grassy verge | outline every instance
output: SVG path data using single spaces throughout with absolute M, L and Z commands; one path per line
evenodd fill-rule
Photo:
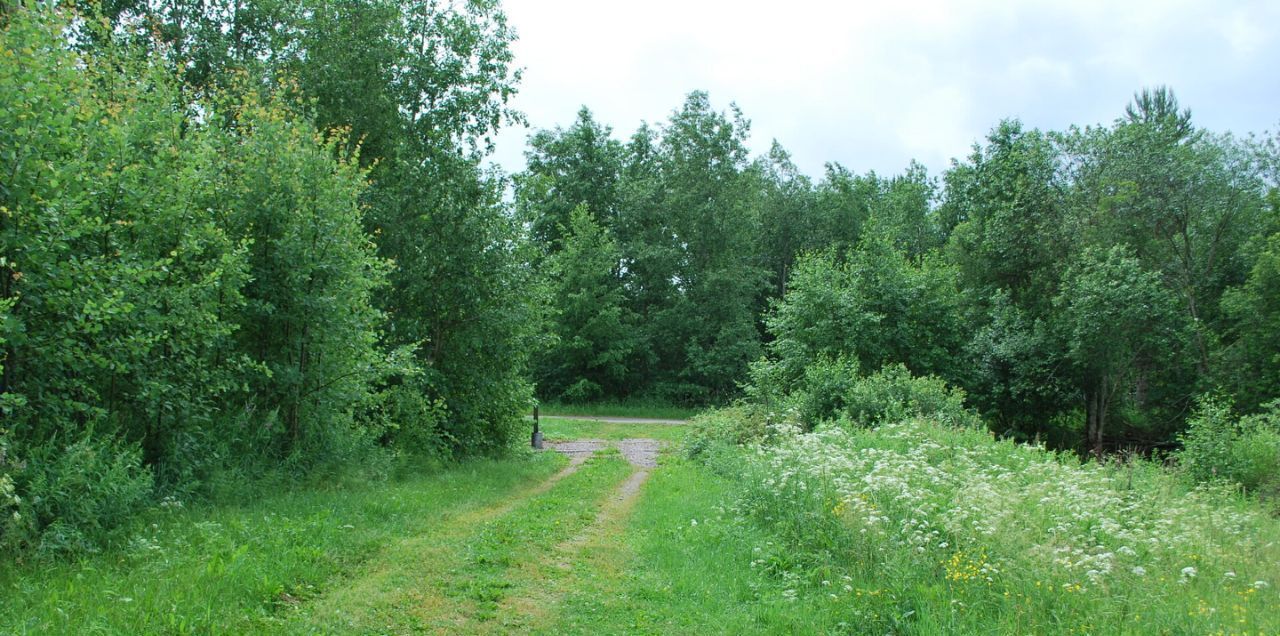
M 564 415 L 587 416 L 629 417 L 663 419 L 689 419 L 704 409 L 676 406 L 658 402 L 639 400 L 629 400 L 618 402 L 604 402 L 584 404 L 565 404 L 553 402 L 542 403 L 540 410 L 544 416 Z
M 656 424 L 639 424 L 559 419 L 552 417 L 542 417 L 541 422 L 541 429 L 546 440 L 551 441 L 560 441 L 578 439 L 600 439 L 613 441 L 631 438 L 648 438 L 662 440 L 672 443 L 677 443 L 683 440 L 688 428 L 680 425 Z
M 262 498 L 239 505 L 186 509 L 171 507 L 153 517 L 126 546 L 74 562 L 0 564 L 0 634 L 83 633 L 130 634 L 153 633 L 202 633 L 258 624 L 339 586 L 396 539 L 448 522 L 454 516 L 495 504 L 528 484 L 540 482 L 566 463 L 563 458 L 549 454 L 496 461 L 475 461 L 405 480 L 283 493 L 263 493 Z
M 602 538 L 598 544 L 583 552 L 573 568 L 580 580 L 559 606 L 554 624 L 536 633 L 555 634 L 711 634 L 822 633 L 850 631 L 853 605 L 848 598 L 834 599 L 824 594 L 795 595 L 794 583 L 761 565 L 763 550 L 776 551 L 780 540 L 761 527 L 736 518 L 722 507 L 735 490 L 731 482 L 699 465 L 672 458 L 654 473 L 623 532 Z
M 368 564 L 359 575 L 334 592 L 300 608 L 291 615 L 281 617 L 271 630 L 289 633 L 491 633 L 505 629 L 497 619 L 499 606 L 510 597 L 523 594 L 522 585 L 534 584 L 520 572 L 536 563 L 545 551 L 579 533 L 593 522 L 601 502 L 632 469 L 615 452 L 601 451 L 581 468 L 538 496 L 514 498 L 498 506 L 452 520 L 449 524 L 397 542 Z
M 709 453 L 709 462 L 738 488 L 720 503 L 741 519 L 776 535 L 759 548 L 756 564 L 786 583 L 798 604 L 828 597 L 848 608 L 834 618 L 870 633 L 1280 634 L 1280 601 L 1273 586 L 1280 580 L 1280 523 L 1255 501 L 1225 488 L 1192 488 L 1161 466 L 1144 462 L 1096 464 L 997 439 L 984 431 L 946 426 L 920 419 L 855 430 L 830 429 L 811 434 L 779 433 L 773 444 L 755 453 L 724 447 Z

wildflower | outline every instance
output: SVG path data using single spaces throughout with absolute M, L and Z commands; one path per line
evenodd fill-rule
M 1262 580 L 1258 580 L 1253 583 L 1253 588 L 1258 590 L 1263 589 L 1269 586 L 1267 582 Z
M 696 519 L 692 519 L 691 521 L 691 525 L 692 527 L 696 527 L 698 524 L 697 520 Z
M 1191 566 L 1187 566 L 1181 570 L 1181 576 L 1184 578 L 1194 578 L 1198 573 L 1195 567 Z
M 1132 568 L 1132 573 L 1136 575 L 1141 577 L 1146 575 L 1146 570 L 1141 566 L 1136 566 Z

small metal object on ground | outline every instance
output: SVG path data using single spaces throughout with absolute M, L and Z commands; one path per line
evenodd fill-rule
M 531 446 L 535 449 L 543 450 L 543 437 L 539 425 L 539 407 L 535 404 L 533 411 L 534 426 L 531 438 Z

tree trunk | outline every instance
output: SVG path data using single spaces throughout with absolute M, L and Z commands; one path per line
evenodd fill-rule
M 1104 450 L 1104 434 L 1110 397 L 1109 382 L 1104 378 L 1095 383 L 1091 388 L 1085 390 L 1086 414 L 1086 447 L 1096 458 L 1101 458 Z

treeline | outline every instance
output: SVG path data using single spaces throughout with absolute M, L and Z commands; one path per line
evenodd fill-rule
M 364 464 L 375 475 L 398 453 L 424 453 L 442 457 L 502 451 L 514 437 L 532 393 L 526 363 L 542 306 L 527 265 L 525 233 L 501 205 L 502 180 L 480 167 L 492 132 L 512 115 L 505 106 L 517 78 L 508 48 L 513 36 L 495 4 L 372 1 L 234 2 L 126 0 L 104 4 L 6 3 L 0 13 L 0 401 L 0 548 L 53 552 L 95 549 L 134 512 L 164 496 L 180 501 L 238 483 L 249 493 L 263 475 L 295 476 L 338 465 Z
M 937 179 L 916 163 L 897 176 L 859 175 L 832 163 L 818 182 L 800 173 L 777 143 L 766 156 L 750 159 L 744 144 L 749 124 L 736 109 L 718 113 L 703 93 L 694 93 L 660 128 L 644 127 L 622 144 L 584 108 L 570 128 L 542 131 L 531 138 L 527 170 L 517 177 L 517 205 L 531 224 L 559 304 L 552 318 L 557 342 L 535 367 L 543 398 L 570 400 L 648 396 L 694 403 L 723 402 L 739 394 L 743 382 L 758 398 L 804 391 L 815 383 L 850 382 L 896 364 L 960 388 L 996 433 L 1084 451 L 1172 445 L 1203 395 L 1228 396 L 1242 413 L 1257 412 L 1280 395 L 1280 152 L 1274 139 L 1240 139 L 1199 129 L 1168 89 L 1142 90 L 1111 125 L 1052 131 L 1028 130 L 1016 120 L 1003 121 Z

